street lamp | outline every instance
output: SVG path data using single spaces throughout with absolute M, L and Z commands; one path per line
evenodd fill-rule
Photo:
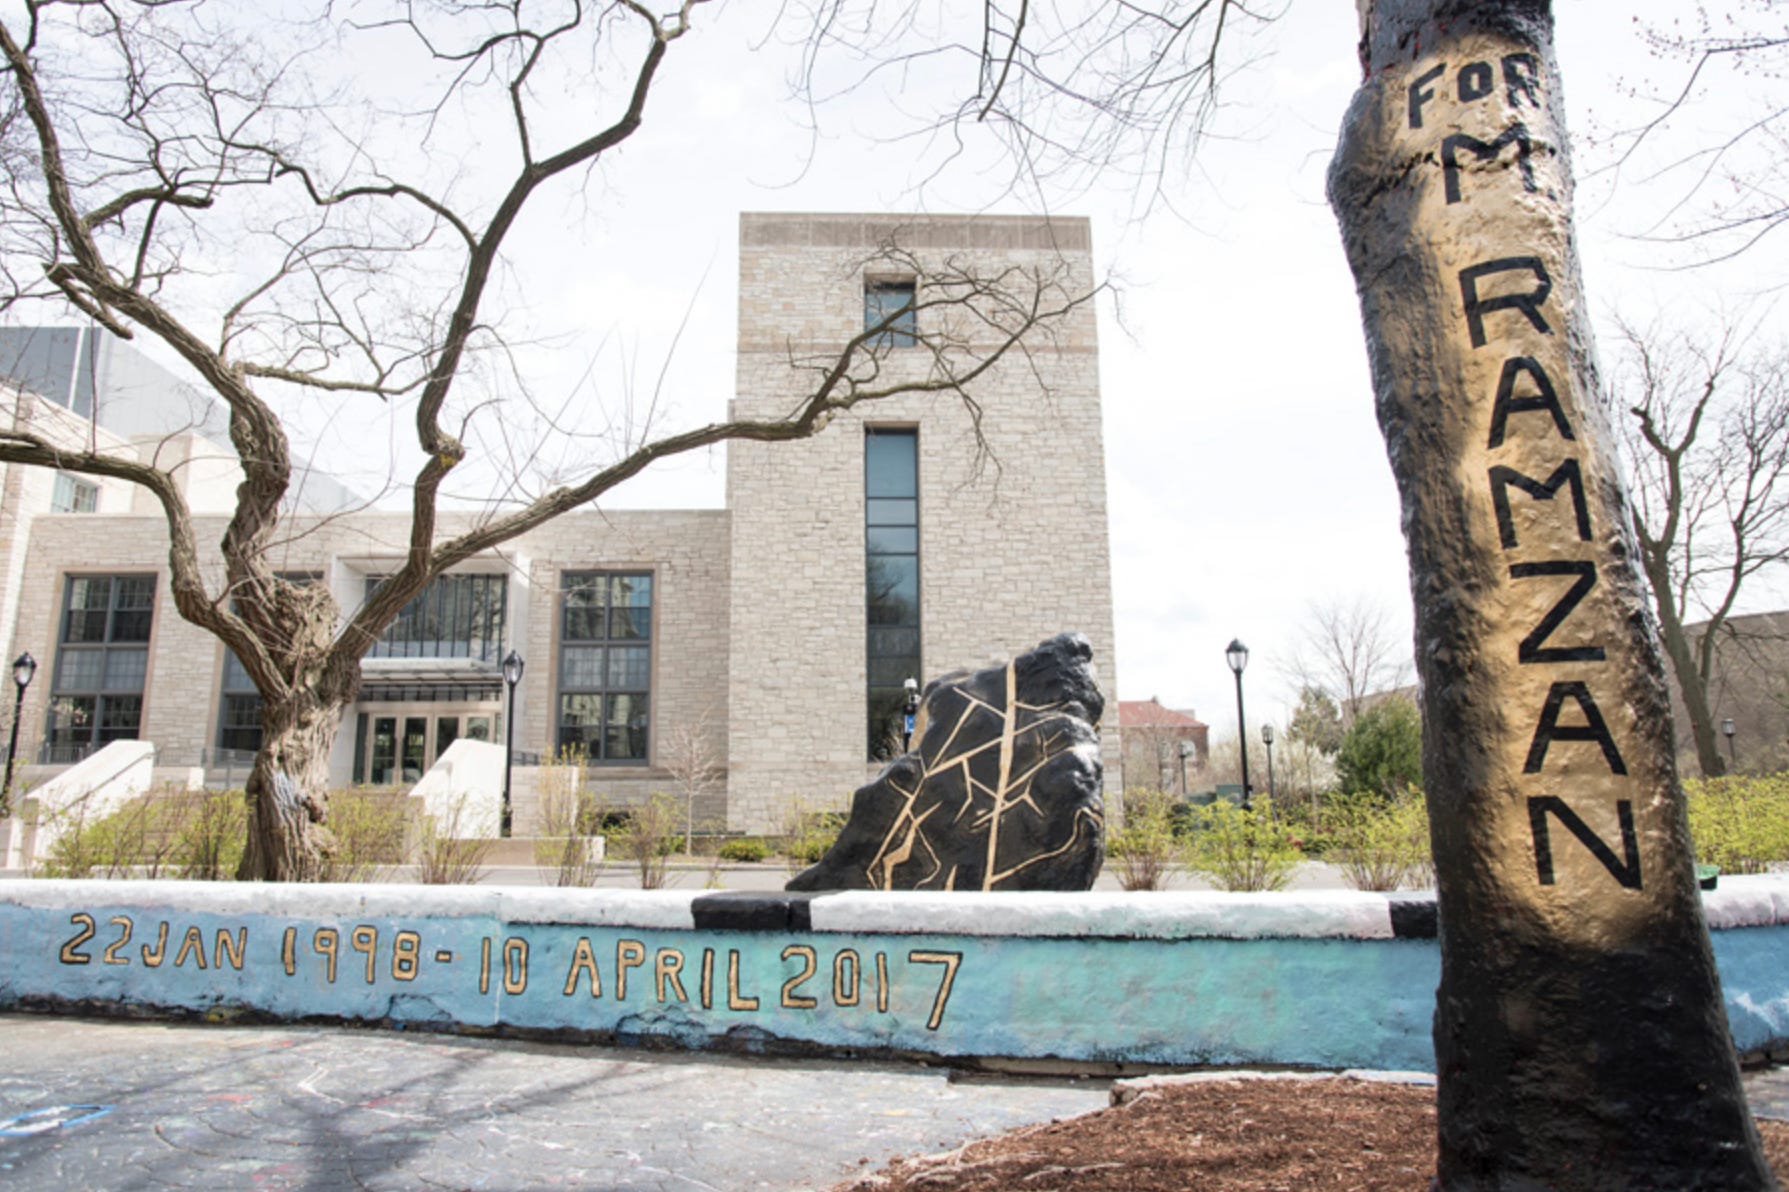
M 1729 771 L 1736 771 L 1736 766 L 1734 746 L 1734 739 L 1736 732 L 1736 726 L 1733 718 L 1727 717 L 1721 722 L 1721 731 L 1726 737 L 1729 750 Z
M 502 661 L 502 673 L 508 689 L 508 710 L 506 716 L 505 762 L 500 825 L 500 834 L 504 839 L 512 836 L 511 776 L 513 760 L 513 743 L 515 712 L 515 692 L 525 670 L 524 659 L 512 648 Z
M 1194 747 L 1192 742 L 1184 740 L 1180 742 L 1178 751 L 1180 763 L 1181 794 L 1184 798 L 1188 794 L 1187 765 L 1188 759 L 1194 754 Z
M 903 714 L 903 753 L 910 752 L 912 735 L 915 729 L 916 715 L 920 705 L 920 698 L 917 680 L 913 677 L 908 677 L 904 681 L 905 696 Z
M 26 651 L 13 663 L 13 675 L 16 687 L 15 710 L 10 735 L 10 741 L 3 785 L 0 785 L 0 818 L 7 818 L 11 814 L 10 799 L 23 699 L 27 687 L 33 679 L 38 664 L 30 653 Z
M 1268 782 L 1267 791 L 1270 803 L 1274 803 L 1273 752 L 1273 746 L 1275 735 L 1273 726 L 1269 724 L 1262 724 L 1261 735 L 1267 752 Z
M 1226 660 L 1235 677 L 1238 711 L 1239 739 L 1242 792 L 1242 807 L 1246 810 L 1251 808 L 1246 741 L 1246 728 L 1242 684 L 1242 674 L 1248 660 L 1249 652 L 1247 647 L 1238 640 L 1233 640 L 1226 649 Z

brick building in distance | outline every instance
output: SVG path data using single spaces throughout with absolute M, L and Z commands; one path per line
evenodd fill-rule
M 1119 701 L 1119 723 L 1123 746 L 1123 771 L 1126 782 L 1132 786 L 1155 789 L 1183 797 L 1190 793 L 1189 783 L 1198 783 L 1209 758 L 1209 727 L 1190 712 L 1166 708 L 1154 697 L 1140 701 Z
M 360 699 L 346 713 L 331 761 L 332 784 L 413 785 L 454 739 L 504 740 L 502 658 L 513 647 L 528 664 L 516 694 L 515 750 L 525 758 L 576 748 L 589 756 L 586 785 L 617 806 L 672 787 L 668 743 L 695 737 L 724 773 L 703 810 L 712 826 L 753 833 L 779 832 L 790 806 L 835 807 L 878 770 L 898 723 L 901 682 L 1003 660 L 1064 629 L 1086 634 L 1107 697 L 1117 690 L 1094 306 L 1086 303 L 1024 355 L 1006 359 L 975 381 L 984 464 L 970 410 L 952 393 L 896 396 L 846 412 L 810 441 L 729 444 L 725 508 L 653 511 L 580 509 L 457 568 L 411 604 L 365 658 Z M 258 696 L 220 642 L 178 617 L 168 588 L 166 525 L 153 499 L 123 482 L 0 464 L 0 622 L 8 659 L 29 650 L 41 664 L 20 714 L 20 764 L 63 766 L 118 738 L 154 742 L 158 768 L 241 774 L 260 737 Z M 784 413 L 809 379 L 792 363 L 809 352 L 833 351 L 923 287 L 928 266 L 1051 263 L 1082 291 L 1094 288 L 1088 221 L 1062 218 L 746 214 L 741 217 L 736 416 Z M 14 378 L 17 420 L 47 434 L 123 452 L 178 451 L 202 549 L 222 537 L 239 473 L 210 400 L 103 333 L 69 327 L 0 330 L 0 374 Z M 352 509 L 352 495 L 319 474 L 274 567 L 328 584 L 343 609 L 355 608 L 402 556 L 408 513 Z M 1109 794 L 1121 791 L 1117 717 L 1108 715 L 1103 737 Z M 926 370 L 927 349 L 903 353 L 898 338 L 884 369 Z M 865 262 L 895 243 L 915 266 L 905 273 Z M 443 512 L 442 535 L 473 515 Z M 517 802 L 517 833 L 528 832 L 530 808 Z

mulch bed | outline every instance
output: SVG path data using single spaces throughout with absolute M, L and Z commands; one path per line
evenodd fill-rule
M 1157 1086 L 1127 1104 L 970 1143 L 944 1154 L 899 1158 L 879 1172 L 863 1174 L 832 1189 L 837 1192 L 1200 1192 L 1425 1192 L 1436 1170 L 1434 1089 L 1331 1077 L 1318 1080 L 1226 1080 Z M 1767 1156 L 1780 1177 L 1789 1176 L 1789 1123 L 1759 1121 Z

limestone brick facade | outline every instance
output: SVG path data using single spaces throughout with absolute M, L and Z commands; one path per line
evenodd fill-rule
M 1011 657 L 1063 629 L 1086 634 L 1108 696 L 1115 690 L 1111 588 L 1094 308 L 1077 307 L 1026 355 L 1010 355 L 974 382 L 970 394 L 980 413 L 980 441 L 970 405 L 955 392 L 896 396 L 843 413 L 814 439 L 788 444 L 738 443 L 731 448 L 728 472 L 733 561 L 728 822 L 739 831 L 773 831 L 791 803 L 837 809 L 874 771 L 866 759 L 866 652 L 864 429 L 910 426 L 918 431 L 922 679 Z M 790 365 L 832 357 L 863 327 L 865 278 L 896 275 L 910 262 L 923 304 L 929 276 L 1029 267 L 1070 295 L 1094 289 L 1088 223 L 1075 219 L 747 214 L 742 216 L 736 416 L 772 415 L 790 409 L 814 374 Z M 931 365 L 931 310 L 920 310 L 919 344 L 887 353 L 883 368 L 923 376 Z M 1108 792 L 1118 792 L 1116 717 L 1105 725 Z
M 678 749 L 711 757 L 722 775 L 701 805 L 705 817 L 736 832 L 777 833 L 792 806 L 836 808 L 874 772 L 866 757 L 865 428 L 913 427 L 918 441 L 921 679 L 1003 660 L 1064 629 L 1088 636 L 1108 699 L 1115 700 L 1112 607 L 1094 307 L 1086 302 L 972 382 L 969 401 L 951 391 L 893 397 L 840 413 L 816 438 L 792 443 L 736 442 L 729 447 L 726 509 L 669 511 L 578 511 L 461 568 L 505 577 L 504 643 L 527 661 L 516 697 L 515 749 L 551 756 L 560 718 L 564 579 L 572 571 L 650 573 L 653 583 L 646 760 L 590 766 L 584 784 L 615 805 L 675 787 Z M 863 328 L 865 279 L 907 275 L 925 293 L 943 277 L 1027 269 L 1060 296 L 1095 288 L 1086 221 L 1030 218 L 744 215 L 741 224 L 737 418 L 784 414 L 810 389 L 815 361 L 832 357 Z M 167 529 L 153 509 L 107 487 L 97 513 L 48 513 L 49 474 L 19 467 L 0 469 L 0 616 L 10 639 L 6 658 L 29 649 L 42 664 L 21 716 L 21 761 L 44 741 L 69 576 L 154 574 L 157 584 L 140 730 L 164 767 L 203 765 L 218 752 L 225 651 L 176 614 L 166 578 Z M 346 715 L 332 758 L 332 778 L 344 785 L 357 778 L 357 723 L 363 717 L 431 717 L 466 710 L 505 712 L 495 660 L 369 660 L 361 704 Z M 275 569 L 319 574 L 345 609 L 364 599 L 367 580 L 397 565 L 407 520 L 399 513 L 361 512 L 314 519 L 290 536 Z M 220 539 L 227 468 L 206 468 L 199 543 Z M 882 353 L 883 375 L 927 376 L 932 354 L 922 345 Z M 1121 789 L 1115 701 L 1103 727 L 1109 798 Z M 963 322 L 922 310 L 920 340 L 959 334 Z M 410 705 L 395 693 L 413 670 L 416 686 L 460 696 Z M 985 327 L 958 338 L 973 353 L 994 342 Z M 527 830 L 533 810 L 518 785 L 518 830 Z

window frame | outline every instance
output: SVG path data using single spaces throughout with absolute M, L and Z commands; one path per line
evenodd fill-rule
M 45 757 L 53 757 L 60 745 L 72 746 L 76 760 L 115 740 L 141 740 L 152 651 L 159 576 L 156 572 L 65 572 L 43 736 Z M 85 606 L 77 611 L 72 604 L 76 584 L 104 580 L 108 585 L 103 625 L 97 639 L 70 640 L 76 611 L 89 618 L 98 610 Z M 63 720 L 57 711 L 60 700 L 92 700 L 83 739 L 76 739 L 68 730 L 74 719 Z M 113 686 L 107 682 L 113 657 L 141 656 L 132 686 Z M 96 656 L 92 682 L 77 685 L 67 680 L 73 658 Z M 148 581 L 147 605 L 120 607 L 125 583 L 130 581 Z M 121 614 L 141 614 L 147 617 L 140 637 L 119 637 Z M 130 726 L 120 726 L 112 717 L 133 700 Z
M 923 582 L 921 520 L 920 435 L 917 425 L 873 425 L 864 427 L 864 546 L 865 702 L 864 716 L 866 759 L 873 764 L 885 763 L 897 754 L 887 735 L 890 725 L 899 723 L 900 710 L 890 717 L 877 718 L 877 707 L 899 707 L 905 700 L 904 678 L 923 678 Z M 881 616 L 872 595 L 877 559 L 902 560 L 913 578 L 907 619 L 890 621 Z M 879 436 L 904 437 L 911 442 L 912 474 L 901 477 L 903 492 L 885 492 L 872 488 L 872 441 Z M 894 550 L 875 544 L 876 530 L 910 532 L 911 549 Z M 911 637 L 911 652 L 881 651 L 876 647 L 894 635 Z M 904 673 L 892 682 L 879 680 L 878 669 L 888 673 L 890 665 Z M 907 510 L 896 506 L 911 506 L 911 520 L 904 520 Z
M 895 321 L 869 337 L 866 342 L 873 347 L 909 348 L 918 346 L 917 306 L 919 294 L 918 278 L 912 275 L 884 275 L 866 274 L 863 283 L 863 330 L 868 332 L 882 324 L 884 320 L 894 317 Z M 905 290 L 906 300 L 900 307 L 892 308 L 877 296 L 897 290 Z
M 554 752 L 581 748 L 588 764 L 601 767 L 650 767 L 655 736 L 652 723 L 659 589 L 658 575 L 652 567 L 571 568 L 560 572 L 556 603 L 552 737 Z M 645 581 L 645 604 L 616 605 L 614 583 L 618 580 Z M 643 651 L 644 660 L 637 668 L 630 665 L 618 681 L 610 656 L 612 650 Z M 595 699 L 595 723 L 567 719 L 568 701 L 575 699 Z M 570 597 L 598 580 L 603 593 L 601 609 L 571 603 Z M 592 669 L 570 665 L 571 651 L 595 651 L 594 681 L 571 682 L 575 674 L 590 675 Z M 645 610 L 644 634 L 635 616 L 625 618 L 631 635 L 616 636 L 616 614 L 621 608 Z M 611 752 L 611 738 L 615 734 L 637 734 L 637 751 L 618 755 Z M 593 610 L 601 621 L 600 637 L 574 631 L 574 617 L 587 628 Z M 627 707 L 625 723 L 611 723 L 619 701 Z
M 80 514 L 97 513 L 100 490 L 99 483 L 75 474 L 59 471 L 55 473 L 50 509 L 53 514 Z

